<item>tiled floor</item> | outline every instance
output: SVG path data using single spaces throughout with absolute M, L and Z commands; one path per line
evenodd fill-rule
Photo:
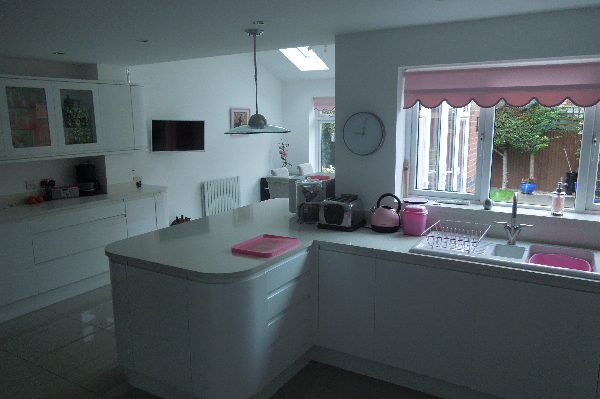
M 110 285 L 100 288 L 0 324 L 0 399 L 112 399 L 156 399 L 155 396 L 129 386 L 126 382 L 124 374 L 117 362 Z M 272 399 L 384 399 L 388 398 L 407 399 L 437 399 L 432 396 L 423 394 L 385 382 L 346 371 L 316 362 L 311 362 L 276 393 Z

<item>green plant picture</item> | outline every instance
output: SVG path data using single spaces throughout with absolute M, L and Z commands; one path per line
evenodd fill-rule
M 79 108 L 63 107 L 63 123 L 65 131 L 65 140 L 67 145 L 76 144 L 80 144 L 95 143 L 95 136 L 94 127 L 92 121 L 92 113 L 90 109 L 86 108 Z

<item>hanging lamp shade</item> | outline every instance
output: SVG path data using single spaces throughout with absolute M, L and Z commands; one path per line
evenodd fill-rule
M 248 35 L 253 37 L 254 47 L 255 93 L 256 113 L 249 118 L 247 125 L 243 125 L 226 131 L 225 134 L 247 134 L 270 133 L 287 133 L 291 131 L 279 126 L 267 124 L 266 118 L 262 115 L 258 113 L 257 86 L 257 69 L 256 52 L 257 54 L 256 45 L 256 37 L 262 34 L 264 30 L 258 29 L 248 29 L 245 31 Z

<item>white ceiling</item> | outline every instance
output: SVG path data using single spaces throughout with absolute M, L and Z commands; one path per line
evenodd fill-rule
M 264 34 L 257 38 L 259 57 L 261 65 L 271 65 L 274 73 L 283 79 L 299 79 L 301 75 L 293 70 L 286 71 L 287 60 L 277 52 L 268 51 L 280 48 L 311 45 L 322 50 L 324 45 L 334 45 L 335 35 L 388 28 L 476 19 L 600 5 L 600 0 L 343 0 L 280 0 L 276 1 L 220 0 L 99 0 L 0 0 L 0 57 L 10 57 L 98 64 L 135 65 L 252 52 L 252 39 L 243 32 L 248 28 L 256 28 L 252 21 L 265 20 Z M 319 74 L 311 73 L 312 77 L 329 77 L 332 71 Z M 333 46 L 328 46 L 328 53 L 334 55 Z M 139 43 L 138 39 L 147 39 L 148 43 Z M 65 55 L 53 55 L 60 51 Z

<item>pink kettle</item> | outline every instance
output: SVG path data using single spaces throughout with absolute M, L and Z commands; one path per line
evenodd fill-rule
M 381 196 L 378 200 L 376 209 L 371 208 L 372 213 L 371 222 L 372 230 L 383 233 L 393 233 L 398 231 L 400 226 L 400 213 L 401 203 L 400 199 L 391 193 L 388 193 Z M 397 210 L 389 206 L 381 206 L 381 200 L 387 197 L 393 197 L 397 202 Z

